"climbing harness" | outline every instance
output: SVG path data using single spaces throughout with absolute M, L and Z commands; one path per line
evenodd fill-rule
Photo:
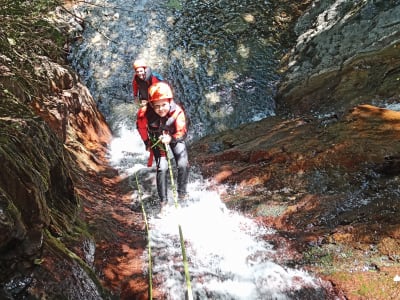
M 139 199 L 141 206 L 143 216 L 145 224 L 147 234 L 148 248 L 148 254 L 149 260 L 148 264 L 149 284 L 148 294 L 149 300 L 152 300 L 152 258 L 150 240 L 150 232 L 147 217 L 142 199 L 142 194 L 139 183 L 138 179 L 137 172 L 135 174 L 137 187 L 138 191 Z

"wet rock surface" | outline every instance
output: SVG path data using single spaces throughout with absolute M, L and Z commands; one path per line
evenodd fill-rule
M 116 257 L 126 257 L 127 251 L 115 238 L 121 230 L 117 213 L 113 214 L 114 206 L 113 200 L 118 200 L 128 222 L 134 220 L 141 226 L 141 221 L 124 204 L 124 182 L 109 165 L 105 157 L 111 137 L 111 132 L 90 93 L 57 52 L 49 52 L 51 57 L 37 55 L 34 50 L 43 46 L 31 41 L 27 50 L 21 40 L 18 48 L 9 50 L 13 43 L 4 43 L 3 37 L 13 33 L 9 26 L 15 21 L 13 28 L 24 22 L 23 18 L 6 18 L 1 34 L 0 79 L 0 130 L 1 134 L 0 153 L 0 237 L 0 299 L 109 299 L 127 283 L 124 276 L 134 273 L 139 280 L 143 278 L 139 253 L 129 257 L 134 262 L 124 269 L 116 262 Z M 126 224 L 127 239 L 140 249 L 143 242 L 143 235 Z M 0 13 L 8 13 L 7 8 L 23 8 L 12 2 L 6 2 Z M 107 259 L 125 275 L 115 276 L 112 267 L 107 268 Z M 130 295 L 139 289 L 147 290 L 145 285 L 136 285 L 128 290 Z M 36 7 L 32 4 L 31 22 L 37 21 Z M 47 40 L 50 50 L 57 47 Z M 43 40 L 49 32 L 42 32 Z M 107 234 L 107 240 L 99 232 Z M 43 28 L 53 28 L 48 24 Z M 106 248 L 113 251 L 100 251 Z M 63 26 L 69 26 L 60 20 Z M 4 32 L 7 27 L 11 32 Z
M 95 107 L 92 98 L 84 98 L 85 90 L 77 85 L 65 91 L 64 98 L 49 92 L 47 99 L 58 99 L 59 103 L 65 104 L 65 111 L 74 115 L 72 119 L 60 117 L 57 102 L 41 102 L 37 99 L 28 104 L 7 94 L 1 94 L 1 166 L 2 170 L 0 178 L 1 188 L 1 224 L 0 229 L 2 233 L 0 266 L 1 272 L 1 297 L 5 299 L 22 299 L 26 297 L 33 297 L 38 299 L 63 297 L 97 299 L 106 295 L 94 273 L 74 252 L 79 250 L 83 242 L 91 240 L 90 236 L 79 235 L 79 217 L 83 198 L 79 197 L 75 189 L 79 186 L 78 175 L 86 172 L 81 163 L 93 170 L 101 169 L 101 154 L 110 135 L 108 127 L 91 108 Z M 72 104 L 77 102 L 86 103 L 86 108 L 79 105 L 80 111 L 75 112 Z M 63 132 L 61 124 L 65 121 L 70 122 Z M 74 98 L 69 96 L 72 92 L 79 96 Z M 36 109 L 40 110 L 39 116 L 34 113 Z M 81 120 L 86 120 L 85 124 L 79 124 Z M 3 88 L 7 83 L 6 79 L 2 84 Z M 81 137 L 80 143 L 75 137 Z M 92 145 L 96 150 L 90 151 Z M 63 144 L 64 139 L 70 141 Z M 97 162 L 92 160 L 97 157 Z
M 298 20 L 294 29 L 298 37 L 296 44 L 292 49 L 283 68 L 285 74 L 279 84 L 277 99 L 277 109 L 281 112 L 298 115 L 310 114 L 315 116 L 320 115 L 328 115 L 344 113 L 349 109 L 359 104 L 369 103 L 380 106 L 384 103 L 396 103 L 399 93 L 398 76 L 399 78 L 400 28 L 398 17 L 400 10 L 400 1 L 355 1 L 351 2 L 341 1 L 315 1 Z
M 276 117 L 246 125 L 241 128 L 213 136 L 209 136 L 192 145 L 191 153 L 196 163 L 202 170 L 203 174 L 219 183 L 229 183 L 233 188 L 226 191 L 225 200 L 228 206 L 250 214 L 281 232 L 285 236 L 294 241 L 292 245 L 303 256 L 297 262 L 325 276 L 350 299 L 362 299 L 362 285 L 367 285 L 366 297 L 377 299 L 394 298 L 399 284 L 393 280 L 399 270 L 398 249 L 399 217 L 400 212 L 396 156 L 399 151 L 399 123 L 400 113 L 363 104 L 349 111 L 343 118 L 332 120 L 328 123 L 314 119 L 283 119 Z M 371 289 L 370 281 L 376 282 Z
M 399 245 L 400 231 L 398 178 L 400 170 L 399 112 L 377 107 L 381 103 L 394 104 L 398 103 L 397 80 L 397 47 L 396 43 L 372 49 L 365 57 L 358 54 L 343 67 L 348 70 L 346 82 L 354 82 L 351 86 L 342 85 L 326 100 L 322 95 L 331 95 L 325 84 L 331 80 L 328 66 L 321 64 L 322 75 L 304 87 L 303 80 L 316 67 L 292 77 L 290 68 L 280 94 L 280 105 L 284 105 L 285 117 L 276 116 L 206 137 L 191 145 L 190 152 L 193 162 L 206 177 L 228 186 L 224 194 L 226 204 L 279 231 L 281 236 L 266 236 L 278 250 L 276 260 L 311 270 L 333 284 L 335 294 L 344 299 L 397 299 L 399 290 Z M 86 88 L 68 71 L 45 60 L 40 62 L 40 69 L 47 70 L 45 95 L 27 103 L 28 95 L 12 84 L 12 69 L 2 55 L 1 60 L 1 165 L 1 211 L 0 228 L 1 296 L 6 299 L 16 299 L 20 297 L 90 299 L 146 299 L 148 282 L 143 270 L 142 254 L 146 245 L 142 214 L 130 211 L 131 189 L 128 180 L 108 165 L 105 153 L 112 134 Z M 352 12 L 360 20 L 391 20 L 390 13 L 398 7 L 397 1 L 355 2 L 339 11 Z M 317 0 L 317 12 L 308 12 L 303 22 L 322 11 Z M 19 101 L 4 92 L 14 88 L 14 94 L 21 94 Z M 356 97 L 347 93 L 362 81 Z M 368 88 L 375 80 L 388 89 Z M 317 113 L 329 112 L 328 117 L 310 115 L 310 108 Z M 389 22 L 390 30 L 396 34 L 396 24 Z M 157 291 L 158 283 L 154 282 L 155 297 L 162 297 Z M 365 71 L 357 71 L 361 63 L 366 63 Z M 301 115 L 291 119 L 285 113 Z M 374 105 L 359 105 L 361 100 Z M 308 95 L 309 89 L 321 91 Z M 384 19 L 375 12 L 387 15 Z M 341 101 L 343 95 L 349 102 Z

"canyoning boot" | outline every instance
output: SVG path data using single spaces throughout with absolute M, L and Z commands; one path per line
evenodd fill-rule
M 139 201 L 132 201 L 129 205 L 130 210 L 132 210 L 134 212 L 140 212 L 142 210 L 141 205 Z
M 160 216 L 160 217 L 166 214 L 166 213 L 168 209 L 168 201 L 161 201 L 160 204 L 160 210 L 158 216 Z
M 186 194 L 179 194 L 178 197 L 178 201 L 181 206 L 188 206 L 189 195 L 185 193 Z

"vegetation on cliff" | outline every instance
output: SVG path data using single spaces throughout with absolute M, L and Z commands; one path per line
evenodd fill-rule
M 47 13 L 53 11 L 60 2 L 47 0 L 31 1 L 11 1 L 3 0 L 0 7 L 0 17 L 2 21 L 0 32 L 0 165 L 1 171 L 0 179 L 0 298 L 5 299 L 33 298 L 68 299 L 108 298 L 107 294 L 91 267 L 94 257 L 84 246 L 94 244 L 93 237 L 83 229 L 86 225 L 81 218 L 83 195 L 78 193 L 80 177 L 85 175 L 82 165 L 86 165 L 87 170 L 93 169 L 100 160 L 93 162 L 95 156 L 104 153 L 105 141 L 110 138 L 110 132 L 101 115 L 96 111 L 94 102 L 87 90 L 80 85 L 77 77 L 66 68 L 64 45 L 68 37 L 64 31 L 55 26 Z M 73 113 L 73 119 L 68 120 L 69 113 Z M 84 160 L 93 161 L 91 165 Z
M 2 21 L 2 25 L 0 29 L 0 53 L 1 73 L 2 77 L 7 76 L 7 80 L 1 80 L 2 87 L 0 91 L 3 97 L 7 97 L 7 92 L 12 94 L 16 97 L 28 101 L 32 98 L 43 94 L 43 89 L 48 91 L 48 83 L 43 77 L 43 70 L 39 67 L 43 58 L 46 57 L 56 62 L 64 63 L 64 54 L 63 46 L 66 41 L 66 35 L 62 32 L 46 18 L 46 13 L 59 5 L 59 1 L 40 0 L 38 1 L 20 1 L 2 0 L 2 4 L 0 8 L 0 14 Z

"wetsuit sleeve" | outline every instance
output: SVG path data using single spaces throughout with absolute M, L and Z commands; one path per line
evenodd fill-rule
M 175 141 L 179 141 L 183 140 L 186 136 L 187 132 L 186 119 L 185 113 L 181 110 L 180 111 L 177 115 L 175 121 L 175 132 L 172 136 L 172 137 Z
M 139 96 L 138 95 L 138 87 L 137 83 L 135 79 L 136 79 L 136 74 L 135 74 L 132 81 L 133 95 L 135 97 Z
M 137 115 L 137 119 L 136 123 L 138 132 L 147 147 L 149 142 L 147 126 L 148 122 L 146 116 L 146 111 L 147 107 L 142 107 L 138 110 Z

